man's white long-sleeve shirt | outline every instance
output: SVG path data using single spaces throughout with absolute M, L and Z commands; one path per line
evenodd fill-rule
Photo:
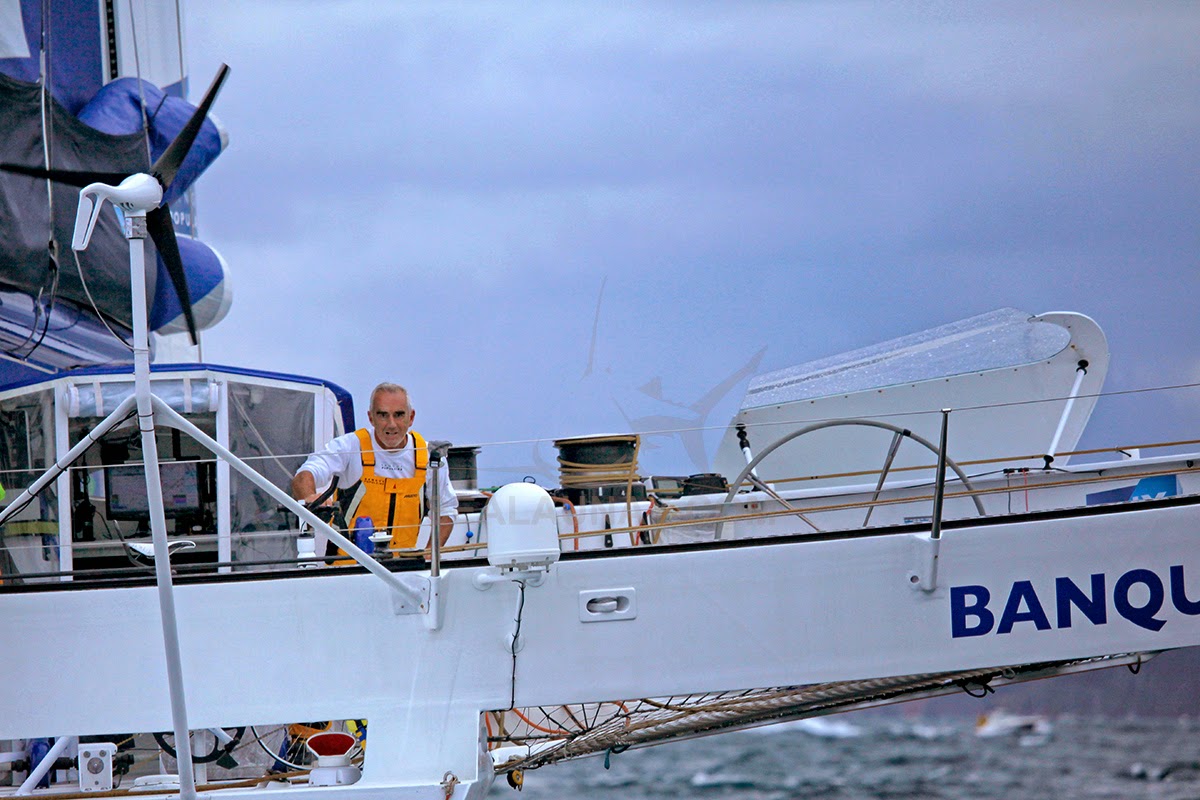
M 339 477 L 339 490 L 343 491 L 359 481 L 362 476 L 361 446 L 357 434 L 353 432 L 333 439 L 321 450 L 311 454 L 296 472 L 307 471 L 313 475 L 318 494 L 328 487 L 334 476 Z M 382 449 L 371 432 L 375 456 L 375 474 L 387 478 L 412 478 L 415 472 L 415 451 L 411 434 L 407 436 L 404 447 L 399 450 L 391 451 Z M 457 512 L 458 502 L 450 482 L 448 464 L 443 463 L 439 473 L 441 516 L 454 517 Z M 432 470 L 426 470 L 426 486 L 432 496 Z

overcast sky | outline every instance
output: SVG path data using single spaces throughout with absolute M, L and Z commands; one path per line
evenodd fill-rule
M 1027 311 L 1074 310 L 1093 316 L 1109 335 L 1111 390 L 1200 381 L 1200 271 L 1200 3 L 514 3 L 270 2 L 206 0 L 188 5 L 187 47 L 195 98 L 223 60 L 234 69 L 215 110 L 232 137 L 230 147 L 197 186 L 200 234 L 230 262 L 236 294 L 230 317 L 205 337 L 206 360 L 322 376 L 353 391 L 361 416 L 370 386 L 387 378 L 410 386 L 422 433 L 462 444 L 629 430 L 628 420 L 663 414 L 723 427 L 742 399 L 742 379 L 704 419 L 688 407 L 731 374 L 777 369 L 1009 305 Z M 1148 398 L 1147 413 L 1125 400 L 1100 405 L 1084 445 L 1191 436 L 1200 422 L 1200 394 Z M 642 459 L 659 472 L 699 471 L 666 441 Z M 502 458 L 530 464 L 534 447 L 520 444 Z

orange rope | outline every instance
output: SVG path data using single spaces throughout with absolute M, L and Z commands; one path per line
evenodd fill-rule
M 570 732 L 562 730 L 550 729 L 540 726 L 532 721 L 522 713 L 519 709 L 514 708 L 510 709 L 517 717 L 536 730 L 545 733 L 557 735 L 570 735 Z

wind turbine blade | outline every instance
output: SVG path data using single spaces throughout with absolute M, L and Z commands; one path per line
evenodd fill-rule
M 146 216 L 147 229 L 157 248 L 166 268 L 180 302 L 192 343 L 198 344 L 197 331 L 184 269 L 181 258 L 170 213 L 169 207 L 165 204 L 148 212 Z
M 199 131 L 229 71 L 229 67 L 223 63 L 201 102 L 184 127 L 159 158 L 155 162 L 150 171 L 158 180 L 165 194 L 169 188 L 183 162 L 186 158 Z

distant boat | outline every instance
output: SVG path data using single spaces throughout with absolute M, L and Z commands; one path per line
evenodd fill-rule
M 1053 726 L 1049 719 L 1041 715 L 1025 715 L 1013 714 L 1002 709 L 998 709 L 979 716 L 976 723 L 975 736 L 982 738 L 993 738 L 1009 736 L 1047 738 L 1053 731 Z
M 765 735 L 797 731 L 820 738 L 839 739 L 860 737 L 864 734 L 862 728 L 846 720 L 826 717 L 811 717 L 759 728 L 753 728 L 749 732 L 754 734 Z

